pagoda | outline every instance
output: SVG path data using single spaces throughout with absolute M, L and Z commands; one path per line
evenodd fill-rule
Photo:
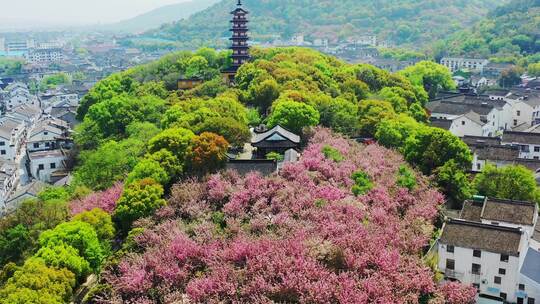
M 238 0 L 237 7 L 231 14 L 233 15 L 230 31 L 232 32 L 232 36 L 230 39 L 232 42 L 230 49 L 232 49 L 232 63 L 231 67 L 223 72 L 224 76 L 228 82 L 232 82 L 240 66 L 250 60 L 248 40 L 249 40 L 248 33 L 248 20 L 246 16 L 250 13 L 247 10 L 243 9 L 241 0 Z

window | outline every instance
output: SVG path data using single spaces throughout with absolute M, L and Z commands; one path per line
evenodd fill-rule
M 473 250 L 473 256 L 476 257 L 481 257 L 481 251 L 479 250 Z
M 527 304 L 535 304 L 535 299 L 534 298 L 530 298 L 530 296 L 527 300 Z
M 499 272 L 498 270 L 499 275 L 505 275 L 506 274 L 506 270 L 503 268 L 499 268 Z
M 524 304 L 524 299 L 519 297 L 517 299 L 517 304 Z
M 517 114 L 517 116 L 520 116 L 521 113 L 518 109 Z
M 33 146 L 35 148 L 39 148 L 39 143 L 34 143 Z
M 501 278 L 502 277 L 496 276 L 494 278 L 494 283 L 497 284 L 501 284 Z
M 524 291 L 525 289 L 525 285 L 523 284 L 519 284 L 518 287 L 519 290 Z
M 446 251 L 450 253 L 454 253 L 454 249 L 455 249 L 453 245 L 448 245 Z
M 45 130 L 44 135 L 48 135 L 48 131 L 47 133 Z
M 38 166 L 38 170 L 44 170 L 44 164 L 39 164 Z
M 56 163 L 50 163 L 50 167 L 51 169 L 55 169 L 56 167 Z
M 451 259 L 447 259 L 446 262 L 446 269 L 453 270 L 455 269 L 455 260 Z
M 471 284 L 473 285 L 473 287 L 477 289 L 477 292 L 480 288 L 480 284 L 476 283 Z
M 508 262 L 509 260 L 509 256 L 506 254 L 501 254 L 500 259 L 500 261 L 504 262 Z
M 502 293 L 501 291 L 500 295 L 500 299 L 501 298 L 506 301 L 507 297 L 507 294 L 506 293 Z
M 481 170 L 481 164 L 478 163 L 477 166 L 477 170 Z
M 50 147 L 50 143 L 48 142 L 46 142 L 45 145 L 46 147 Z
M 6 155 L 6 150 L 0 150 L 0 155 Z
M 1 143 L 0 141 L 0 146 L 5 146 L 5 142 L 3 140 Z
M 467 123 L 464 121 L 462 121 L 461 124 L 464 125 Z
M 534 152 L 540 152 L 540 146 L 535 146 L 534 148 Z
M 473 262 L 471 272 L 473 274 L 477 274 L 477 275 L 481 274 L 481 265 L 479 264 L 474 264 Z

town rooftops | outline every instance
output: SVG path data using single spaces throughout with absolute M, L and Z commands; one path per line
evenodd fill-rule
M 521 274 L 536 282 L 536 283 L 540 283 L 540 253 L 534 249 L 529 247 L 520 271 Z
M 256 144 L 260 143 L 264 141 L 290 141 L 296 144 L 300 144 L 300 136 L 293 133 L 278 125 L 273 128 L 263 133 L 253 135 L 251 141 L 252 144 Z
M 444 119 L 440 119 L 432 117 L 431 119 L 430 117 L 430 122 L 433 127 L 435 127 L 446 130 L 449 130 L 453 122 L 453 120 Z
M 496 146 L 501 145 L 501 139 L 498 137 L 492 137 L 472 136 L 467 135 L 462 138 L 462 140 L 469 146 L 487 146 L 485 145 L 492 146 Z
M 26 185 L 19 187 L 19 189 L 6 201 L 6 205 L 10 205 L 15 204 L 22 200 L 29 197 L 37 198 L 38 194 L 48 185 L 38 180 L 35 180 L 30 183 Z M 8 206 L 12 209 L 16 208 L 18 206 Z
M 477 146 L 473 147 L 473 151 L 477 156 L 478 160 L 501 161 L 513 161 L 518 158 L 520 153 L 518 148 L 513 146 L 507 146 L 497 145 L 489 146 Z
M 519 251 L 522 231 L 518 229 L 469 221 L 451 219 L 445 223 L 441 237 L 439 241 L 444 244 L 473 249 L 483 250 L 495 253 L 505 254 L 515 256 L 519 256 Z
M 531 202 L 508 200 L 492 198 L 485 198 L 482 200 L 469 200 L 465 201 L 460 214 L 460 218 L 469 221 L 480 222 L 483 220 L 494 222 L 504 222 L 519 225 L 524 225 L 533 226 L 537 211 L 536 204 Z
M 457 102 L 444 100 L 430 102 L 426 105 L 427 109 L 432 113 L 438 113 L 452 115 L 462 115 L 472 111 L 480 115 L 485 116 L 489 114 L 495 107 L 487 103 L 483 104 L 473 104 L 461 102 Z
M 50 150 L 42 151 L 30 152 L 29 154 L 29 158 L 33 160 L 36 159 L 50 158 L 57 157 L 63 157 L 65 156 L 63 152 L 61 150 L 57 149 L 58 150 Z
M 535 217 L 537 213 L 536 203 L 521 201 L 488 198 L 484 206 L 481 217 L 486 220 L 498 221 L 521 225 L 526 225 L 533 226 Z
M 277 162 L 274 160 L 229 160 L 226 165 L 226 170 L 232 170 L 236 171 L 241 175 L 245 175 L 251 172 L 257 172 L 264 176 L 268 176 L 272 174 L 277 171 Z
M 507 143 L 525 144 L 538 145 L 540 145 L 540 133 L 524 132 L 509 131 L 505 131 L 503 134 L 502 138 L 502 142 Z

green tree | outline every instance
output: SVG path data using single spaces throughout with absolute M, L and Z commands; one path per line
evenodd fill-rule
M 184 168 L 184 164 L 180 162 L 176 156 L 169 151 L 165 149 L 161 149 L 160 151 L 147 155 L 146 158 L 155 161 L 159 163 L 161 167 L 165 170 L 168 176 L 173 180 L 179 176 L 182 172 Z
M 243 147 L 245 142 L 249 142 L 251 135 L 247 124 L 238 121 L 232 118 L 226 117 L 212 117 L 193 127 L 194 131 L 198 134 L 202 134 L 204 132 L 209 132 L 217 134 L 224 137 L 232 146 L 239 147 Z
M 450 160 L 443 165 L 443 166 L 436 169 L 435 172 L 436 180 L 438 185 L 445 194 L 448 200 L 457 208 L 459 208 L 464 200 L 468 199 L 473 195 L 472 186 L 467 175 L 464 171 L 463 168 L 458 165 L 455 160 Z
M 394 118 L 396 114 L 392 106 L 389 102 L 385 101 L 375 100 L 367 100 L 361 102 L 359 108 L 358 114 L 359 118 L 359 127 L 361 135 L 368 137 L 373 137 L 375 134 L 379 123 L 384 120 Z
M 104 253 L 96 232 L 90 224 L 79 221 L 73 221 L 60 224 L 53 229 L 45 231 L 40 235 L 39 242 L 42 247 L 48 247 L 52 248 L 63 244 L 68 245 L 76 249 L 79 255 L 89 262 L 91 269 L 96 270 L 98 269 L 104 257 Z
M 449 90 L 455 88 L 455 84 L 452 78 L 451 72 L 446 67 L 430 61 L 422 61 L 412 66 L 408 67 L 399 73 L 403 75 L 409 79 L 413 85 L 422 86 L 429 95 L 430 98 L 434 98 L 440 90 Z
M 171 128 L 163 131 L 151 139 L 148 144 L 148 149 L 150 153 L 154 153 L 164 149 L 169 151 L 175 155 L 182 164 L 185 161 L 186 155 L 192 139 L 194 138 L 195 134 L 190 130 L 182 128 Z
M 481 173 L 476 176 L 473 183 L 477 194 L 485 196 L 506 199 L 529 201 L 540 203 L 540 192 L 537 186 L 534 174 L 529 170 L 522 166 L 509 166 L 501 168 L 497 168 L 492 165 L 487 165 Z
M 267 110 L 272 104 L 280 95 L 278 83 L 272 78 L 261 82 L 253 83 L 249 88 L 247 94 L 248 103 L 260 109 L 261 113 L 265 114 Z
M 98 237 L 103 245 L 111 241 L 114 237 L 115 233 L 115 229 L 110 215 L 106 212 L 98 208 L 96 208 L 89 211 L 83 212 L 78 214 L 73 217 L 72 221 L 79 221 L 84 222 L 89 224 L 93 227 L 96 232 Z
M 66 268 L 74 274 L 78 280 L 85 278 L 90 272 L 90 263 L 80 256 L 77 250 L 71 246 L 61 243 L 53 246 L 42 247 L 36 254 L 35 257 L 42 259 L 47 266 L 56 268 L 57 269 Z
M 135 166 L 132 172 L 128 175 L 126 180 L 126 184 L 130 184 L 137 180 L 141 180 L 146 178 L 150 178 L 162 185 L 166 185 L 170 182 L 171 178 L 166 171 L 159 162 L 152 159 L 143 159 Z
M 36 304 L 61 304 L 69 302 L 76 282 L 74 274 L 65 268 L 58 269 L 47 267 L 43 260 L 34 258 L 26 261 L 24 265 L 14 273 L 14 274 L 0 290 L 0 303 L 5 304 L 21 303 Z
M 16 226 L 8 229 L 0 233 L 0 265 L 4 265 L 6 263 L 10 261 L 17 261 L 21 259 L 24 252 L 27 248 L 31 247 L 32 242 L 29 230 L 22 224 L 19 224 Z
M 313 107 L 305 103 L 298 102 L 288 99 L 285 100 L 277 101 L 273 107 L 271 115 L 268 118 L 269 127 L 273 127 L 279 125 L 299 135 L 304 127 L 315 126 L 319 123 L 320 115 L 318 111 Z
M 407 161 L 412 164 L 418 166 L 423 173 L 428 175 L 434 172 L 433 170 L 444 165 L 451 160 L 455 160 L 456 166 L 462 170 L 467 170 L 471 168 L 472 156 L 469 147 L 457 137 L 445 130 L 429 127 L 424 127 L 405 140 L 404 155 Z
M 504 88 L 508 88 L 521 83 L 521 77 L 524 71 L 521 67 L 513 67 L 508 69 L 507 69 L 502 72 L 499 79 L 499 85 Z
M 125 189 L 118 203 L 115 211 L 114 218 L 125 233 L 127 232 L 135 220 L 151 215 L 159 208 L 166 205 L 166 201 L 162 197 L 164 193 L 163 187 L 161 185 L 150 179 L 144 179 L 131 184 Z
M 536 63 L 533 63 L 528 66 L 528 73 L 530 76 L 539 77 L 540 77 L 540 62 Z
M 417 121 L 406 115 L 402 114 L 397 117 L 393 119 L 386 119 L 382 121 L 378 124 L 377 129 L 375 136 L 379 144 L 389 148 L 393 148 L 402 150 L 405 145 L 405 142 L 411 135 L 422 127 Z
M 129 139 L 120 142 L 110 141 L 100 146 L 97 150 L 83 151 L 80 155 L 80 165 L 75 171 L 75 184 L 85 185 L 96 190 L 104 190 L 112 186 L 116 182 L 124 179 L 129 172 L 134 168 L 138 161 L 138 157 L 145 152 L 144 143 L 133 139 Z

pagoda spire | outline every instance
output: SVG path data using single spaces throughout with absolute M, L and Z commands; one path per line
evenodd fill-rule
M 250 60 L 248 39 L 249 41 L 248 32 L 248 22 L 247 15 L 250 13 L 242 7 L 242 1 L 238 0 L 236 9 L 231 12 L 232 15 L 230 32 L 232 32 L 230 49 L 233 51 L 231 56 L 232 62 L 231 68 L 223 72 L 230 77 L 234 77 L 239 67 Z

